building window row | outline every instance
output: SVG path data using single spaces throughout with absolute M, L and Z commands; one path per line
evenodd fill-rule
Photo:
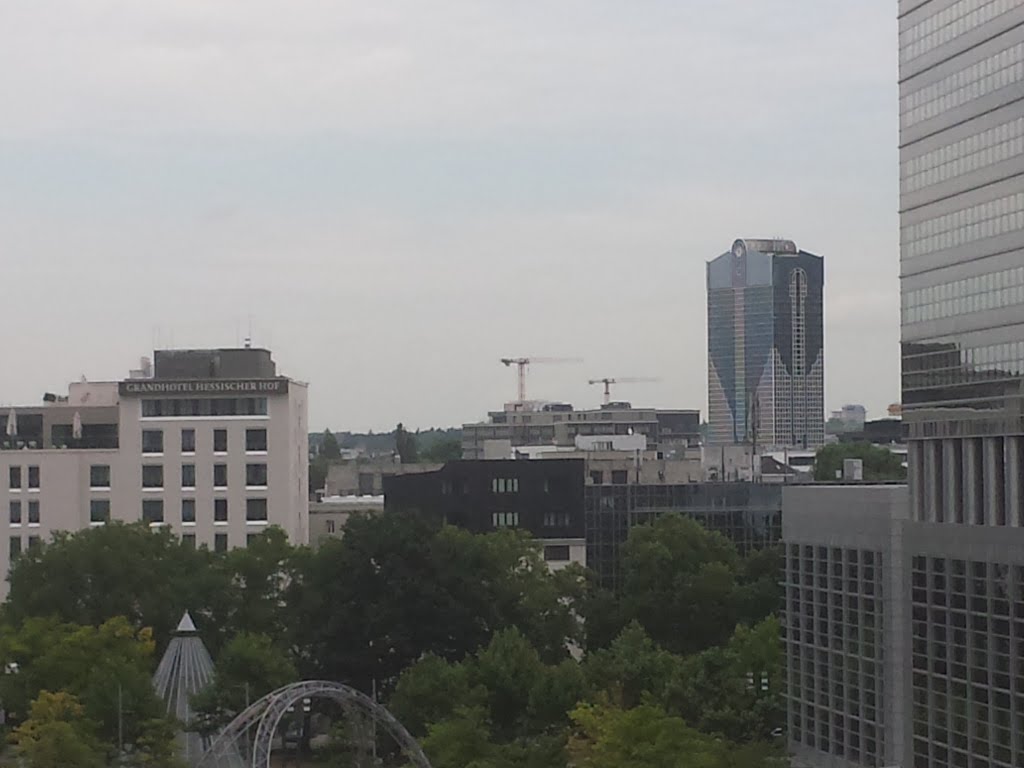
M 957 38 L 964 33 L 975 29 L 1009 11 L 1019 7 L 1018 0 L 959 0 L 959 1 L 925 18 L 901 32 L 899 36 L 900 46 L 900 63 L 905 64 L 930 51 Z
M 12 565 L 14 561 L 23 551 L 27 551 L 38 545 L 41 541 L 39 536 L 35 535 L 29 535 L 23 547 L 23 537 L 17 534 L 9 536 L 9 560 Z
M 164 431 L 159 429 L 147 429 L 142 431 L 142 454 L 164 454 Z M 245 451 L 252 453 L 263 453 L 267 451 L 268 444 L 267 437 L 267 430 L 263 428 L 250 428 L 245 430 Z M 228 429 L 213 429 L 212 451 L 219 454 L 229 452 Z M 196 449 L 195 429 L 189 428 L 181 430 L 181 452 L 185 454 L 195 453 Z
M 163 499 L 145 499 L 142 503 L 142 521 L 152 524 L 160 524 L 165 522 L 165 505 Z M 267 498 L 246 498 L 246 521 L 252 523 L 264 523 L 268 521 L 268 502 Z M 110 500 L 93 500 L 91 508 L 91 522 L 98 523 L 110 520 Z M 181 523 L 196 524 L 196 500 L 190 498 L 181 500 Z M 219 498 L 214 500 L 214 523 L 226 524 L 228 520 L 228 499 Z
M 919 222 L 903 228 L 901 239 L 904 258 L 912 258 L 933 252 L 961 246 L 976 241 L 1024 229 L 1024 193 L 1016 193 Z
M 1014 378 L 1024 373 L 1024 340 L 984 346 L 964 348 L 943 353 L 920 355 L 903 355 L 903 384 L 905 389 L 917 389 L 983 382 L 992 382 L 1007 378 Z
M 147 418 L 185 418 L 227 416 L 266 416 L 268 412 L 268 398 L 196 398 L 146 399 L 142 401 L 142 417 Z
M 29 466 L 26 468 L 19 466 L 10 466 L 8 475 L 9 483 L 9 490 L 16 491 L 23 489 L 23 481 L 27 479 L 27 488 L 30 490 L 39 490 L 41 481 L 40 466 Z
M 14 500 L 9 502 L 9 523 L 12 525 L 21 525 L 23 521 L 23 503 L 19 500 Z M 40 524 L 40 506 L 38 501 L 32 500 L 25 503 L 24 508 L 27 514 L 27 523 L 34 526 Z
M 519 478 L 492 478 L 492 493 L 517 493 L 519 490 Z
M 161 490 L 165 487 L 164 478 L 164 466 L 158 464 L 142 465 L 142 489 Z M 268 484 L 268 469 L 265 463 L 251 463 L 246 465 L 246 488 L 266 488 Z M 192 489 L 196 487 L 196 467 L 194 463 L 181 464 L 181 488 L 186 489 Z M 223 489 L 228 487 L 228 465 L 223 463 L 213 464 L 213 488 Z M 100 487 L 104 488 L 109 487 L 109 467 L 107 467 L 107 486 L 91 486 L 95 488 Z
M 906 161 L 900 166 L 904 192 L 909 193 L 994 165 L 1024 153 L 1024 118 L 1018 118 L 937 148 Z
M 988 94 L 1018 82 L 1024 77 L 1024 43 L 1018 43 L 975 63 L 936 82 L 922 87 L 900 98 L 901 127 L 905 129 L 938 116 Z
M 932 320 L 980 311 L 1000 308 L 1024 303 L 1024 265 L 961 279 L 933 286 L 907 291 L 902 296 L 902 314 L 904 323 Z
M 519 512 L 492 512 L 492 526 L 495 528 L 515 528 L 519 526 Z

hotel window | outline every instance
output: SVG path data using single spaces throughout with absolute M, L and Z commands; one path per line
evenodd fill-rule
M 250 522 L 265 522 L 268 518 L 268 503 L 266 498 L 251 498 L 246 500 L 246 520 Z
M 142 468 L 142 487 L 148 489 L 160 489 L 164 487 L 163 465 L 144 465 Z
M 9 505 L 9 523 L 15 525 L 20 525 L 22 521 L 22 507 L 20 501 L 11 501 Z
M 90 488 L 98 488 L 107 489 L 111 487 L 111 469 L 109 465 L 92 465 L 90 468 Z
M 163 430 L 142 430 L 142 454 L 163 454 Z
M 260 428 L 246 429 L 246 452 L 266 452 L 268 444 L 267 437 L 267 430 Z
M 247 547 L 250 546 L 258 539 L 261 534 L 257 533 L 248 533 L 246 536 L 246 543 Z
M 21 536 L 11 536 L 9 542 L 9 550 L 10 560 L 12 561 L 20 555 L 21 551 Z
M 183 523 L 196 523 L 196 503 L 194 499 L 182 499 L 181 504 L 181 518 Z
M 214 487 L 219 488 L 226 488 L 228 484 L 227 473 L 227 464 L 216 464 L 213 466 L 214 474 Z
M 247 464 L 246 469 L 246 485 L 249 487 L 266 487 L 268 483 L 267 464 Z
M 40 522 L 40 509 L 38 501 L 28 501 L 28 523 L 31 525 L 38 525 Z
M 28 489 L 40 489 L 40 468 L 37 466 L 28 466 Z
M 226 429 L 214 429 L 214 435 L 213 448 L 215 453 L 226 453 L 228 450 L 228 437 Z
M 142 508 L 143 518 L 144 522 L 152 524 L 157 523 L 162 523 L 164 519 L 163 499 L 148 499 L 143 501 Z
M 107 523 L 110 519 L 110 501 L 107 499 L 92 499 L 90 502 L 90 523 Z
M 195 430 L 190 428 L 181 430 L 181 453 L 194 453 L 196 444 L 195 439 Z
M 228 548 L 228 539 L 227 534 L 219 534 L 214 535 L 214 551 L 218 553 L 225 553 Z
M 22 486 L 22 475 L 20 466 L 11 466 L 9 469 L 9 488 L 12 490 L 20 490 Z
M 217 523 L 224 523 L 228 522 L 228 503 L 227 499 L 214 499 L 214 521 Z
M 189 533 L 182 535 L 182 545 L 190 549 L 195 549 L 196 545 L 196 539 L 195 534 Z
M 195 464 L 183 464 L 181 468 L 181 482 L 182 488 L 194 488 L 196 485 L 196 479 Z
M 562 511 L 550 511 L 544 513 L 543 524 L 546 527 L 568 527 L 570 524 L 570 516 L 568 512 Z
M 326 520 L 326 532 L 329 534 L 334 534 L 336 531 L 336 524 L 334 520 Z
M 30 551 L 34 547 L 40 544 L 40 537 L 37 535 L 30 535 L 27 539 L 27 547 Z

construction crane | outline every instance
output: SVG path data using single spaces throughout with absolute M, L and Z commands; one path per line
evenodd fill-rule
M 604 404 L 608 405 L 611 401 L 611 385 L 615 384 L 630 383 L 649 383 L 658 381 L 661 379 L 646 377 L 620 377 L 614 378 L 607 377 L 603 378 L 591 379 L 587 382 L 591 385 L 598 384 L 604 384 Z
M 526 401 L 526 376 L 527 368 L 530 364 L 567 363 L 578 363 L 583 361 L 579 358 L 549 357 L 521 357 L 517 358 L 503 358 L 499 361 L 507 367 L 517 366 L 518 372 L 518 376 L 517 401 L 521 403 Z

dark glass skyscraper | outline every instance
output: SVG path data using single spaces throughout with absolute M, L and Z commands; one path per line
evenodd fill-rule
M 1019 0 L 900 0 L 900 117 L 902 357 L 904 420 L 909 424 L 912 502 L 916 518 L 927 521 L 1021 525 L 1024 417 L 1024 73 L 1024 2 Z
M 818 448 L 824 441 L 823 364 L 823 258 L 798 249 L 792 241 L 740 239 L 725 253 L 707 263 L 709 408 L 710 442 L 717 445 L 750 443 L 762 447 Z

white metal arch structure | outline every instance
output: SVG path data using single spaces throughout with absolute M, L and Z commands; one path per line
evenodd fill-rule
M 289 709 L 306 698 L 325 698 L 340 703 L 349 719 L 364 717 L 381 727 L 392 737 L 415 768 L 432 768 L 419 744 L 387 709 L 364 694 L 348 686 L 335 682 L 314 680 L 290 684 L 268 694 L 239 714 L 214 740 L 196 768 L 269 768 L 273 738 L 282 719 Z M 239 753 L 239 741 L 254 728 L 255 734 L 251 749 L 251 758 L 240 758 L 240 754 L 248 755 L 248 750 Z

